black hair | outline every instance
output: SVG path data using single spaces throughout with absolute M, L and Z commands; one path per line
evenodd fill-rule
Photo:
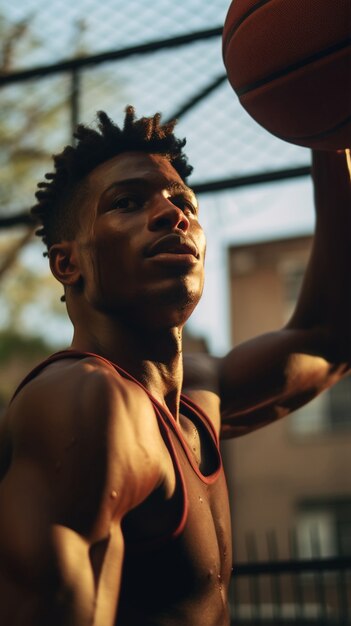
M 186 156 L 182 150 L 187 140 L 177 139 L 173 132 L 177 120 L 161 125 L 161 116 L 158 112 L 154 116 L 136 119 L 134 108 L 129 105 L 125 111 L 124 125 L 122 129 L 110 119 L 104 111 L 97 112 L 98 130 L 82 125 L 78 126 L 74 136 L 77 141 L 75 146 L 67 145 L 61 153 L 53 156 L 55 171 L 44 175 L 46 180 L 38 184 L 38 190 L 35 195 L 38 201 L 31 209 L 32 215 L 41 225 L 36 234 L 41 237 L 48 250 L 53 244 L 65 239 L 74 239 L 77 227 L 79 207 L 82 202 L 82 195 L 77 192 L 84 192 L 84 178 L 100 164 L 126 151 L 139 151 L 149 153 L 160 154 L 168 159 L 180 176 L 185 181 L 193 169 L 188 163 Z

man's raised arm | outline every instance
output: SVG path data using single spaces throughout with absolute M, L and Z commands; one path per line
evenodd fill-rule
M 222 404 L 222 436 L 229 437 L 244 434 L 283 416 L 304 404 L 345 375 L 351 366 L 351 214 L 350 151 L 340 153 L 328 152 L 313 152 L 313 162 L 312 173 L 314 184 L 316 212 L 316 228 L 312 251 L 300 294 L 293 316 L 282 330 L 266 334 L 238 346 L 219 363 L 219 382 Z
M 313 152 L 312 174 L 314 183 L 316 214 L 316 229 L 312 251 L 300 294 L 293 316 L 284 328 L 275 332 L 268 333 L 238 345 L 228 355 L 220 359 L 208 357 L 203 364 L 195 356 L 184 360 L 184 385 L 189 388 L 218 391 L 221 401 L 222 427 L 221 433 L 224 438 L 245 434 L 276 420 L 303 405 L 347 374 L 351 366 L 351 175 L 350 151 L 342 152 Z

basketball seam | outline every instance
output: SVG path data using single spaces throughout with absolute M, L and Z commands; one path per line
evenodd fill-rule
M 240 17 L 236 23 L 231 27 L 223 42 L 223 46 L 224 54 L 225 55 L 227 43 L 228 43 L 239 27 L 250 15 L 260 8 L 266 4 L 267 4 L 272 0 L 259 0 L 256 4 L 249 9 L 244 15 Z
M 337 52 L 345 48 L 351 44 L 351 37 L 348 39 L 328 47 L 302 60 L 289 65 L 283 69 L 276 71 L 265 77 L 247 85 L 239 88 L 234 89 L 239 97 L 266 84 L 296 71 L 335 52 Z
M 322 139 L 335 132 L 339 130 L 351 122 L 351 115 L 340 122 L 331 128 L 326 130 L 320 131 L 311 135 L 296 135 L 286 136 L 279 134 L 279 138 L 288 141 L 296 140 L 297 141 L 305 141 Z

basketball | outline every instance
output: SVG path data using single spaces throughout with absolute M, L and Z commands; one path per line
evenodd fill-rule
M 349 148 L 351 144 L 351 0 L 233 0 L 226 17 L 223 33 L 223 57 L 229 81 L 244 108 L 254 120 L 271 133 L 286 141 L 311 148 L 333 150 Z

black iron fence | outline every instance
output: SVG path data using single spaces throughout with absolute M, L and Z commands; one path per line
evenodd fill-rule
M 241 563 L 234 567 L 230 593 L 230 606 L 233 626 L 271 626 L 280 624 L 284 626 L 351 626 L 351 557 L 327 558 Z

